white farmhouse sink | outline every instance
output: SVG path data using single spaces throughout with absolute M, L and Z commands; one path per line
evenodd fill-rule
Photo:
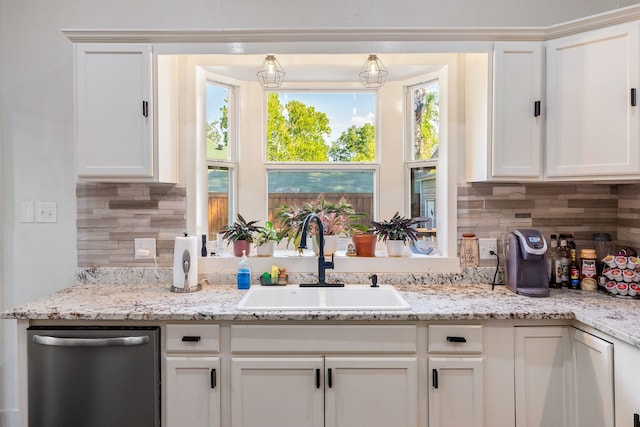
M 381 285 L 377 287 L 371 287 L 367 285 L 347 285 L 343 288 L 301 288 L 296 285 L 290 285 L 282 287 L 252 287 L 242 299 L 237 307 L 238 310 L 249 311 L 320 311 L 342 310 L 359 311 L 363 310 L 372 311 L 386 311 L 409 310 L 410 306 L 398 292 L 390 285 Z

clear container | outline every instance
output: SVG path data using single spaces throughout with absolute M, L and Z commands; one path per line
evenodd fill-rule
M 460 263 L 461 267 L 477 267 L 479 262 L 479 251 L 478 240 L 474 234 L 470 233 L 464 233 L 462 237 L 460 244 Z

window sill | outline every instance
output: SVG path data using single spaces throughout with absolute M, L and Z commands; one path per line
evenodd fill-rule
M 452 258 L 439 256 L 408 254 L 402 257 L 388 257 L 385 252 L 376 252 L 376 257 L 356 257 L 346 256 L 344 251 L 338 251 L 334 257 L 335 268 L 327 271 L 341 273 L 457 273 L 461 271 L 457 257 Z M 277 250 L 272 257 L 249 256 L 249 263 L 253 272 L 270 271 L 273 265 L 286 268 L 288 273 L 312 273 L 317 272 L 317 258 L 311 251 L 307 251 L 302 255 L 298 255 L 292 250 Z M 204 258 L 198 258 L 198 272 L 206 274 L 228 274 L 235 273 L 240 259 L 228 253 L 221 255 Z

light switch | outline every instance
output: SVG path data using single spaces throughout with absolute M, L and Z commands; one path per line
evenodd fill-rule
M 53 223 L 57 222 L 56 206 L 56 202 L 35 202 L 35 222 L 40 223 Z
M 31 201 L 25 201 L 21 202 L 21 222 L 24 223 L 33 223 L 34 221 L 34 203 Z

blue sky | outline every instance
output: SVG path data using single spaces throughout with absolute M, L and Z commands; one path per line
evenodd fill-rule
M 296 100 L 308 105 L 314 105 L 318 111 L 326 113 L 329 119 L 332 132 L 330 141 L 336 140 L 344 130 L 348 129 L 351 125 L 361 126 L 366 123 L 374 124 L 375 118 L 375 93 L 361 91 L 337 93 L 317 92 L 281 92 L 280 99 L 284 105 L 291 100 Z M 226 96 L 227 88 L 207 84 L 207 121 L 211 121 L 220 115 L 221 100 Z

